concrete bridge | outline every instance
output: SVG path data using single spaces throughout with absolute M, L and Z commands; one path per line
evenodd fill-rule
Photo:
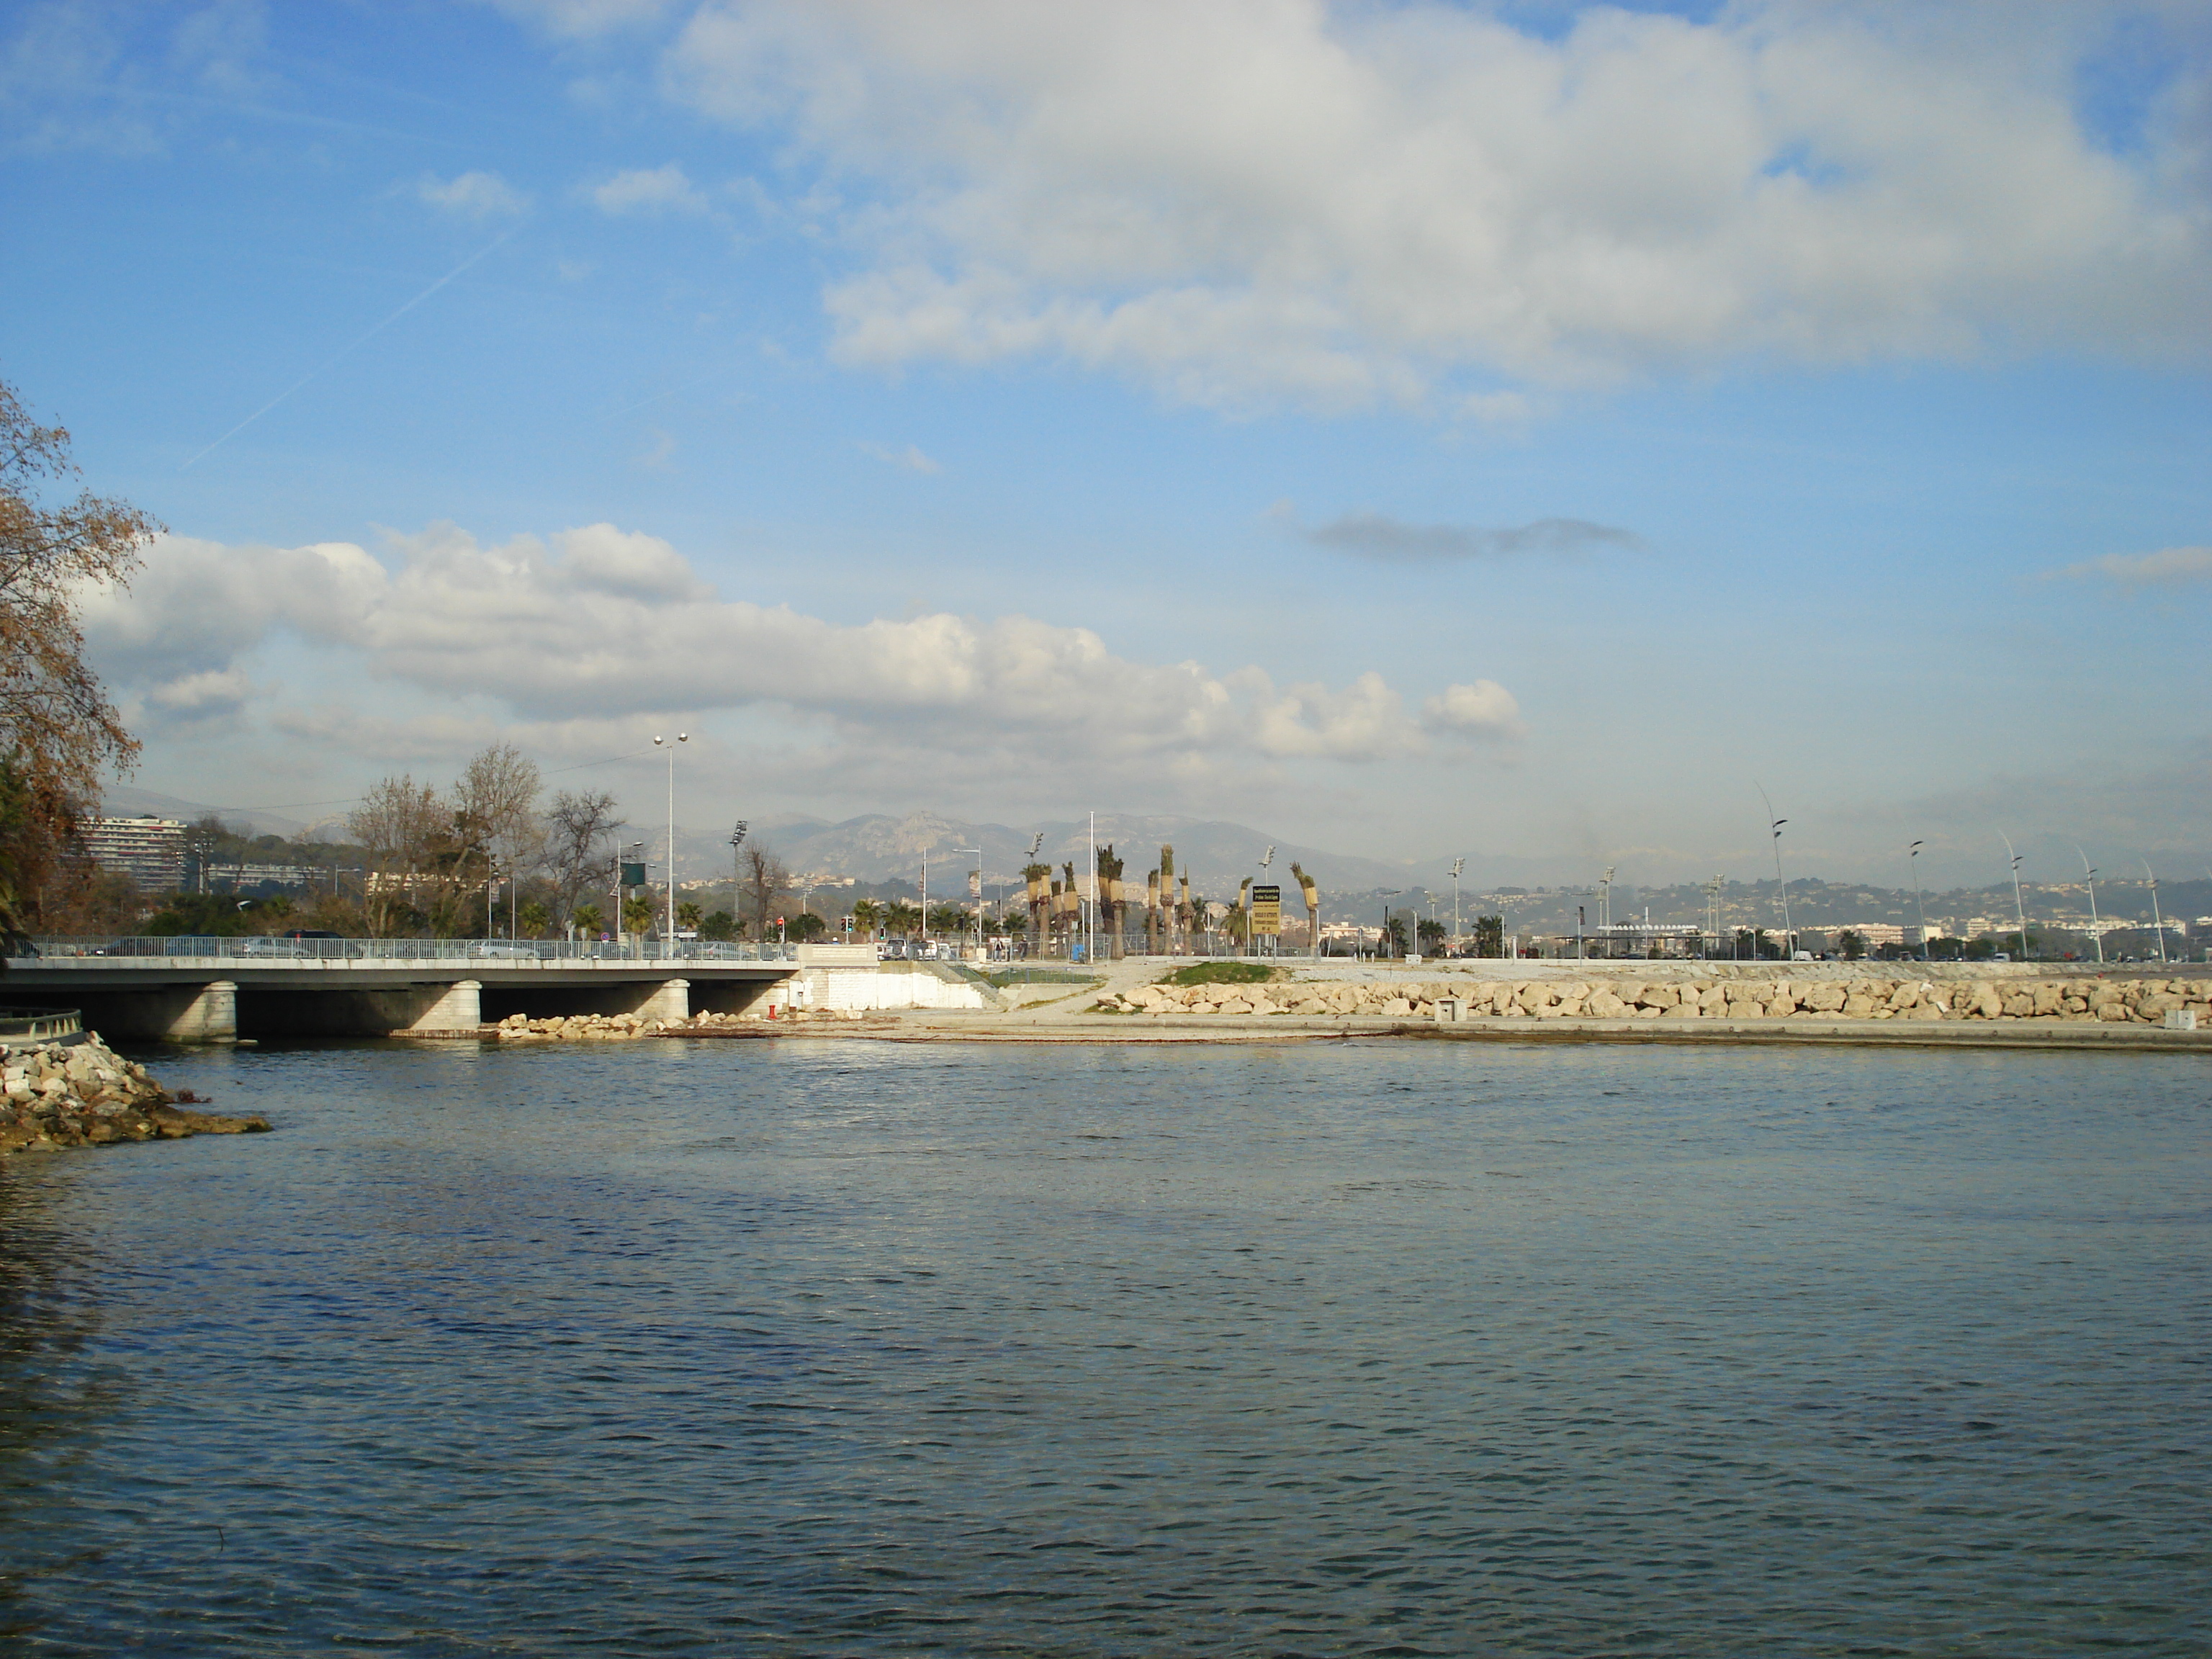
M 798 954 L 731 947 L 575 946 L 499 941 L 121 939 L 40 941 L 38 956 L 6 958 L 0 1000 L 21 1009 L 78 1008 L 87 1026 L 110 1038 L 211 1042 L 286 1036 L 377 1036 L 465 1031 L 518 1012 L 533 1018 L 633 1012 L 647 1018 L 676 1019 L 700 1012 L 738 1012 L 772 995 L 800 969 Z

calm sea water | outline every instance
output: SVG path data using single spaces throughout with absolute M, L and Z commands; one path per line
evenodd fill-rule
M 16 1160 L 0 1181 L 0 1644 L 24 1654 L 1966 1655 L 2201 1654 L 2212 1648 L 2210 1067 L 2188 1057 L 1727 1052 L 1467 1046 L 1051 1050 L 806 1042 L 510 1050 L 332 1048 L 167 1057 L 161 1075 L 279 1123 L 279 1133 Z

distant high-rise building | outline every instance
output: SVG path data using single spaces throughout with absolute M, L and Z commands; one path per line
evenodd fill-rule
M 86 837 L 88 849 L 94 862 L 106 871 L 131 875 L 143 891 L 172 892 L 182 885 L 185 854 L 185 823 L 149 816 L 133 818 L 96 818 L 88 828 Z

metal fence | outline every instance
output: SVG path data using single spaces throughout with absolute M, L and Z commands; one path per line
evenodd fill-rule
M 185 936 L 38 939 L 33 946 L 40 957 L 170 958 L 262 964 L 314 961 L 362 961 L 451 963 L 511 964 L 606 962 L 638 963 L 777 963 L 796 961 L 797 946 L 678 940 L 636 939 L 608 941 Z

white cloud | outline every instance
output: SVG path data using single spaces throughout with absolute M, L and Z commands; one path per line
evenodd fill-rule
M 447 181 L 427 174 L 416 186 L 420 200 L 447 211 L 478 221 L 492 217 L 518 216 L 527 210 L 529 199 L 495 173 L 471 170 Z
M 1430 730 L 1473 739 L 1509 738 L 1522 736 L 1526 730 L 1516 700 L 1501 685 L 1486 678 L 1468 684 L 1456 684 L 1447 687 L 1443 693 L 1425 700 L 1421 723 Z
M 1590 6 L 1553 38 L 1520 32 L 1479 7 L 1327 5 L 1321 0 L 1204 0 L 1024 8 L 983 0 L 763 0 L 702 7 L 670 54 L 671 84 L 706 112 L 779 131 L 818 164 L 849 206 L 823 210 L 862 262 L 826 290 L 840 358 L 869 365 L 1050 356 L 1145 378 L 1173 396 L 1220 405 L 1397 402 L 1498 419 L 1524 411 L 1496 378 L 1571 384 L 1663 366 L 1770 356 L 1825 363 L 2057 348 L 2132 356 L 2203 356 L 2212 336 L 2212 179 L 2204 167 L 2205 41 L 2166 11 L 2148 14 L 2172 74 L 2136 146 L 2119 155 L 2086 135 L 2073 110 L 2079 67 L 2117 23 L 2110 8 L 2008 7 L 2002 29 L 1980 7 L 1738 3 L 1705 21 Z
M 449 524 L 392 541 L 389 564 L 349 544 L 270 550 L 163 537 L 131 591 L 86 594 L 87 637 L 104 672 L 178 704 L 246 687 L 239 659 L 277 634 L 354 653 L 369 675 L 440 699 L 492 700 L 526 723 L 588 721 L 682 711 L 783 709 L 861 752 L 933 750 L 1102 767 L 1371 760 L 1425 751 L 1429 729 L 1462 735 L 1518 730 L 1513 698 L 1490 682 L 1449 689 L 1418 722 L 1380 674 L 1367 672 L 1340 690 L 1308 683 L 1280 689 L 1257 666 L 1217 675 L 1196 663 L 1150 664 L 1115 655 L 1096 633 L 1014 615 L 986 621 L 941 613 L 851 625 L 718 596 L 665 541 L 603 524 L 488 547 Z
M 910 443 L 902 449 L 895 449 L 888 446 L 863 442 L 859 447 L 862 452 L 887 464 L 925 475 L 934 475 L 942 471 L 939 464 Z
M 589 197 L 602 211 L 613 216 L 673 212 L 698 215 L 708 211 L 708 201 L 695 189 L 679 163 L 672 162 L 658 168 L 626 170 L 591 188 Z
M 2102 577 L 2125 586 L 2167 585 L 2212 580 L 2212 546 L 2177 546 L 2137 556 L 2110 555 L 2064 568 L 2058 574 L 2074 577 Z

